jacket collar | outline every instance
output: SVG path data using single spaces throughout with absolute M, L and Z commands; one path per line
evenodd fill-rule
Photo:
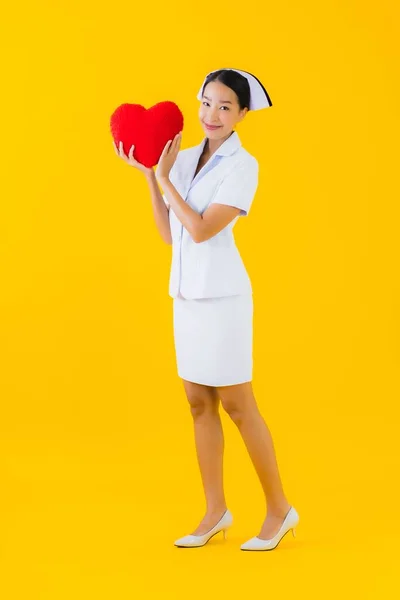
M 233 131 L 231 135 L 225 141 L 215 152 L 212 156 L 229 156 L 233 154 L 242 144 L 240 139 L 236 131 Z M 200 156 L 204 148 L 207 138 L 205 137 L 200 144 L 196 147 L 199 151 Z
M 194 174 L 207 139 L 206 136 L 199 145 L 191 147 L 188 154 L 188 161 L 185 168 L 185 179 L 188 185 L 183 189 L 181 190 L 185 198 L 190 188 L 197 183 L 203 171 L 204 167 L 198 172 L 196 176 Z M 238 134 L 234 131 L 229 137 L 217 150 L 210 158 L 210 162 L 216 156 L 229 156 L 231 155 L 240 148 L 241 144 Z

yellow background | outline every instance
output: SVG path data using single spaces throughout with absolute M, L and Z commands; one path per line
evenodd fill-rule
M 396 598 L 399 533 L 399 209 L 399 13 L 395 0 L 256 3 L 118 2 L 42 1 L 8 5 L 2 17 L 2 117 L 0 245 L 1 317 L 1 408 L 0 583 L 3 599 L 218 598 L 222 596 L 292 598 Z M 224 412 L 226 493 L 235 521 L 225 544 L 219 535 L 202 549 L 176 550 L 173 540 L 195 529 L 205 509 L 195 452 L 191 417 L 176 369 L 172 332 L 172 299 L 167 296 L 171 248 L 163 243 L 154 225 L 147 185 L 142 175 L 115 156 L 109 131 L 109 115 L 123 101 L 151 105 L 164 99 L 177 102 L 185 116 L 182 149 L 201 142 L 196 94 L 208 71 L 228 66 L 249 70 L 260 78 L 272 98 L 273 108 L 249 115 L 237 129 L 243 144 L 260 162 L 260 183 L 250 216 L 236 224 L 236 239 L 253 283 L 255 308 L 254 388 L 260 408 L 273 435 L 286 493 L 301 515 L 296 540 L 288 535 L 273 553 L 243 553 L 239 544 L 258 532 L 264 517 L 264 502 L 259 483 L 237 429 Z

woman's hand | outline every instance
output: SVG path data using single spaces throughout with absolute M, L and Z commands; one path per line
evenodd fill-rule
M 153 172 L 153 167 L 148 168 L 133 158 L 134 145 L 132 145 L 128 156 L 124 153 L 123 144 L 120 140 L 119 145 L 119 151 L 116 144 L 113 140 L 114 149 L 117 155 L 130 165 L 135 167 L 142 172 L 147 176 Z
M 182 132 L 178 133 L 174 139 L 168 141 L 164 148 L 160 158 L 158 164 L 156 171 L 156 178 L 160 180 L 164 179 L 168 179 L 170 172 L 179 152 L 182 138 Z

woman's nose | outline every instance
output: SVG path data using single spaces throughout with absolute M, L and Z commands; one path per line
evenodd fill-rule
M 212 109 L 209 114 L 209 118 L 211 122 L 218 122 L 219 120 L 219 118 L 218 111 Z

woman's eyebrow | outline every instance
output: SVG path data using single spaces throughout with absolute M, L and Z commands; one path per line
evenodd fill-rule
M 221 101 L 219 102 L 225 104 L 227 103 L 232 104 L 232 102 L 230 101 Z M 210 98 L 204 95 L 203 98 L 208 99 L 206 100 L 211 100 Z

